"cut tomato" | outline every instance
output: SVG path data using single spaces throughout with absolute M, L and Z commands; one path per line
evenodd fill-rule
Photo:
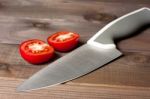
M 54 54 L 54 50 L 53 47 L 52 47 L 43 41 L 36 39 L 31 39 L 33 40 L 28 40 L 24 42 L 20 45 L 20 53 L 23 58 L 30 63 L 34 64 L 38 64 L 43 63 L 48 61 L 52 58 Z
M 71 32 L 58 32 L 52 35 L 53 36 L 48 37 L 48 43 L 54 47 L 54 49 L 58 50 L 56 51 L 60 51 L 64 52 L 69 51 L 73 49 L 77 46 L 79 39 L 79 34 Z

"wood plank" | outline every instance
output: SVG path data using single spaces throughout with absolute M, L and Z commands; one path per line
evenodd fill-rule
M 60 3 L 63 4 L 78 3 L 85 3 L 83 4 L 88 3 L 86 4 L 93 3 L 100 3 L 104 2 L 109 3 L 123 3 L 138 4 L 136 3 L 141 4 L 145 4 L 150 3 L 150 1 L 148 0 L 120 0 L 122 1 L 118 0 L 68 0 L 70 1 L 66 0 L 54 0 L 56 1 L 50 0 L 41 0 L 43 1 L 39 0 L 15 0 L 15 3 L 14 1 L 6 0 L 2 0 L 0 1 L 1 5 L 14 6 L 24 6 L 22 5 L 27 6 L 33 5 L 32 6 L 36 5 L 39 6 L 44 5 L 45 7 L 45 5 L 60 4 Z
M 68 3 L 63 3 L 63 1 L 56 1 L 52 3 L 48 3 L 51 1 L 40 2 L 39 0 L 39 3 L 31 2 L 25 1 L 29 3 L 30 4 L 28 4 L 19 0 L 14 4 L 10 1 L 6 2 L 2 1 L 2 6 L 0 10 L 0 25 L 1 33 L 4 34 L 0 36 L 0 42 L 5 43 L 13 43 L 17 44 L 25 40 L 33 38 L 38 38 L 44 40 L 51 34 L 58 31 L 66 30 L 71 31 L 75 31 L 81 34 L 81 38 L 83 42 L 87 41 L 87 40 L 105 25 L 111 21 L 127 13 L 137 9 L 143 7 L 143 6 L 150 7 L 150 2 L 149 2 L 142 4 L 137 3 L 133 4 L 104 2 L 92 2 L 92 4 L 89 0 L 88 2 L 84 1 L 80 2 L 81 1 L 74 1 L 74 0 Z M 123 9 L 125 8 L 123 7 L 127 8 L 129 9 Z M 36 4 L 34 5 L 31 4 Z
M 150 97 L 150 90 L 149 88 L 135 87 L 137 88 L 131 87 L 113 86 L 99 86 L 91 85 L 93 86 L 88 85 L 88 87 L 85 85 L 74 85 L 70 84 L 66 85 L 59 85 L 54 87 L 42 89 L 34 91 L 26 92 L 16 92 L 16 86 L 24 80 L 18 79 L 8 78 L 4 78 L 0 77 L 0 98 L 3 99 L 40 99 L 50 99 L 48 98 L 55 99 L 92 99 L 149 99 Z

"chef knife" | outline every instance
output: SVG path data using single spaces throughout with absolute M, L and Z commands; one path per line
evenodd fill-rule
M 59 84 L 69 81 L 84 75 L 91 72 L 100 67 L 110 62 L 118 57 L 123 54 L 115 47 L 114 40 L 119 38 L 126 37 L 132 34 L 136 30 L 142 26 L 150 23 L 150 9 L 148 8 L 142 8 L 137 10 L 123 16 L 113 21 L 107 25 L 95 34 L 87 43 L 73 51 L 59 59 L 48 65 L 48 66 L 36 73 L 17 88 L 18 91 L 25 91 L 42 88 Z

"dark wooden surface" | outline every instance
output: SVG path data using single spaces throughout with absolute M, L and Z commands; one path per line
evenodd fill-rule
M 35 38 L 45 40 L 51 34 L 55 32 L 65 30 L 78 32 L 81 36 L 80 42 L 83 44 L 99 30 L 108 23 L 117 18 L 127 13 L 142 7 L 150 7 L 150 0 L 132 0 L 128 1 L 124 0 L 54 0 L 13 0 L 0 0 L 0 66 L 0 99 L 50 99 L 48 98 L 55 99 L 128 99 L 150 99 L 150 43 L 150 31 L 149 26 L 142 30 L 137 32 L 138 35 L 121 41 L 117 43 L 118 47 L 125 55 L 121 57 L 107 65 L 87 75 L 72 81 L 59 85 L 55 87 L 43 89 L 26 93 L 19 93 L 15 91 L 16 86 L 29 77 L 34 73 L 38 71 L 48 64 L 38 65 L 32 65 L 24 61 L 20 56 L 18 52 L 18 44 L 23 41 L 28 39 Z M 57 53 L 59 58 L 68 53 Z

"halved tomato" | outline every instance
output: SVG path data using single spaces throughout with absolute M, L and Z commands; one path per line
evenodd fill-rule
M 49 44 L 53 46 L 55 50 L 56 49 L 58 51 L 64 52 L 69 51 L 73 49 L 77 46 L 79 39 L 79 34 L 72 32 L 68 32 L 64 31 L 66 32 L 62 31 L 64 32 L 58 32 L 49 37 L 48 36 L 48 40 L 47 38 Z
M 43 63 L 48 61 L 52 58 L 54 54 L 54 50 L 53 47 L 52 47 L 43 41 L 36 39 L 31 39 L 33 40 L 28 40 L 24 42 L 21 44 L 19 50 L 20 48 L 20 53 L 23 58 L 30 63 L 34 64 L 38 64 Z

